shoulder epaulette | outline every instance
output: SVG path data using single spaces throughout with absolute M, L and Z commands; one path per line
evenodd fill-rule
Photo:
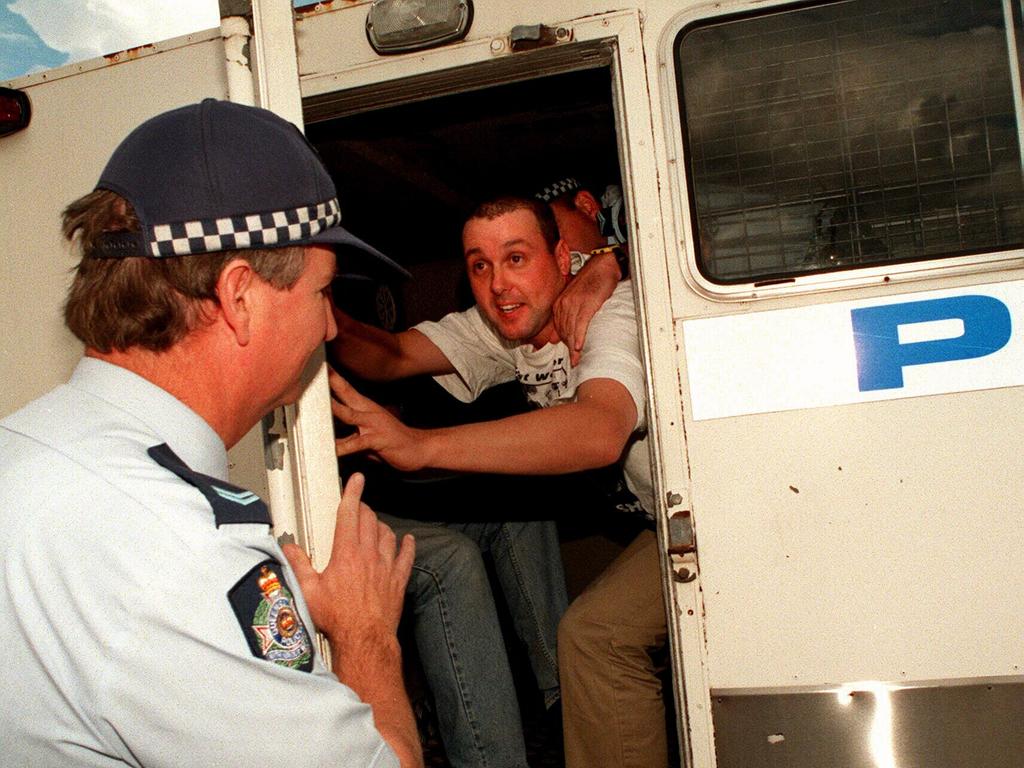
M 167 444 L 161 444 L 148 449 L 148 454 L 162 466 L 198 489 L 210 503 L 214 513 L 217 528 L 225 524 L 271 524 L 271 520 L 266 504 L 255 493 L 225 482 L 191 470 L 170 448 Z

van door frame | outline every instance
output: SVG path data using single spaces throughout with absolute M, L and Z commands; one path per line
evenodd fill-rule
M 306 549 L 315 568 L 322 569 L 329 560 L 340 493 L 336 457 L 333 451 L 333 426 L 324 350 L 322 345 L 308 363 L 302 378 L 307 384 L 297 403 L 277 409 L 262 425 L 268 492 L 276 536 L 282 541 L 294 541 Z M 250 65 L 252 70 L 255 104 L 279 114 L 303 129 L 302 100 L 292 0 L 251 0 L 253 30 Z
M 680 748 L 686 765 L 714 766 L 710 699 L 705 674 L 700 582 L 695 553 L 668 555 L 669 515 L 690 510 L 690 496 L 669 275 L 669 268 L 678 260 L 668 258 L 661 209 L 653 111 L 647 70 L 639 11 L 634 8 L 557 23 L 571 32 L 567 45 L 600 42 L 610 54 L 612 98 L 623 187 L 629 208 L 632 275 L 636 294 L 641 344 L 645 360 L 649 397 L 649 418 L 664 593 L 670 618 L 668 622 L 674 674 L 673 688 L 679 715 Z M 341 91 L 388 84 L 392 92 L 395 84 L 426 72 L 441 73 L 493 62 L 497 56 L 513 57 L 507 36 L 468 40 L 463 43 L 409 56 L 389 57 L 336 71 L 322 71 L 300 78 L 301 96 L 308 102 Z M 314 462 L 335 468 L 331 444 L 332 419 L 329 407 L 308 406 L 304 395 L 289 429 L 303 435 L 324 435 L 317 443 L 308 441 L 293 456 L 294 471 L 309 489 L 309 466 Z M 334 506 L 311 506 L 308 495 L 295 498 L 302 536 L 299 540 L 312 552 L 328 552 L 334 524 Z M 684 580 L 675 575 L 684 568 L 689 575 Z M 442 95 L 443 87 L 430 95 Z

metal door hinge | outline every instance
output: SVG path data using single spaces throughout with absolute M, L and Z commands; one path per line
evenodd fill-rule
M 510 36 L 510 47 L 513 52 L 520 52 L 567 42 L 572 39 L 572 31 L 566 27 L 551 27 L 541 24 L 534 25 L 518 25 L 512 28 Z
M 284 408 L 279 408 L 263 417 L 262 422 L 265 466 L 269 470 L 282 470 L 284 466 L 284 454 L 286 449 L 288 433 L 287 428 L 287 417 Z
M 670 515 L 668 526 L 668 546 L 667 550 L 670 555 L 683 555 L 696 551 L 695 539 L 690 510 L 682 510 Z

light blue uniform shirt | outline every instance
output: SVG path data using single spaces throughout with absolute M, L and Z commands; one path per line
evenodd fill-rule
M 294 575 L 265 523 L 216 524 L 213 508 L 202 492 L 150 458 L 147 449 L 164 443 L 194 471 L 223 482 L 227 477 L 227 455 L 221 439 L 202 418 L 168 393 L 125 369 L 86 357 L 68 382 L 0 422 L 0 616 L 4 669 L 0 691 L 0 763 L 15 766 L 398 766 L 398 760 L 374 728 L 371 709 L 327 670 L 316 653 L 308 673 L 256 656 L 250 647 L 252 627 L 237 615 L 227 594 L 265 561 L 276 561 L 309 638 L 315 632 Z

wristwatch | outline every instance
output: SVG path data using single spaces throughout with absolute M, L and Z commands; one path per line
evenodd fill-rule
M 628 254 L 621 244 L 615 244 L 593 250 L 589 256 L 605 253 L 612 253 L 620 269 L 621 275 L 620 279 L 626 279 L 630 275 Z

